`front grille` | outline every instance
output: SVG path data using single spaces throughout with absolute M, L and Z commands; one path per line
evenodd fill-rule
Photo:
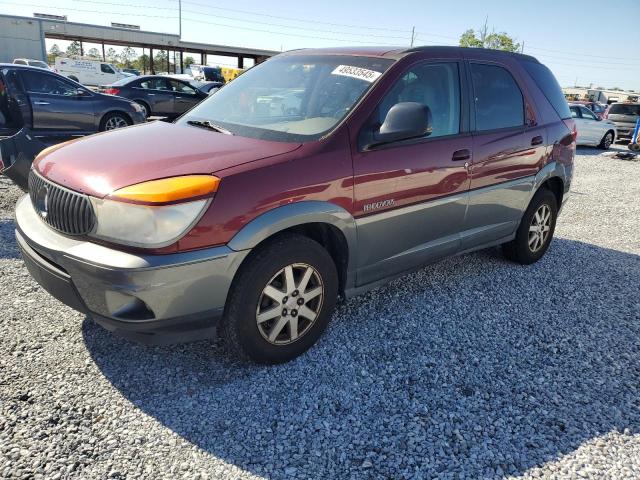
M 84 235 L 91 231 L 95 223 L 95 216 L 89 198 L 85 195 L 66 189 L 43 178 L 32 170 L 29 175 L 28 185 L 30 198 L 33 206 L 44 222 L 53 228 L 63 233 L 71 235 Z

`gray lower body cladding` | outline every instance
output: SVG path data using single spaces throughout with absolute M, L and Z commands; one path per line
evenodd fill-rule
M 216 247 L 199 251 L 164 255 L 145 255 L 133 254 L 61 235 L 50 228 L 41 221 L 27 197 L 23 197 L 16 206 L 17 240 L 30 273 L 51 294 L 74 309 L 85 312 L 106 328 L 129 338 L 149 343 L 170 343 L 208 337 L 214 334 L 217 319 L 222 315 L 228 292 L 235 272 L 248 251 L 236 252 L 227 247 Z

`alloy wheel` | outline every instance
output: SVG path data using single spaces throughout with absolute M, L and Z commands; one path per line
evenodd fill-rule
M 549 237 L 551 226 L 551 208 L 546 204 L 542 204 L 536 211 L 532 218 L 532 220 L 529 228 L 528 245 L 531 252 L 535 253 L 541 249 L 545 244 Z
M 611 133 L 607 133 L 605 136 L 603 143 L 603 146 L 607 149 L 611 146 L 612 142 L 612 135 Z
M 110 130 L 126 127 L 129 125 L 126 119 L 120 116 L 116 115 L 117 116 L 113 116 L 108 119 L 105 125 L 105 131 Z
M 268 342 L 275 345 L 281 345 L 293 343 L 309 331 L 314 324 L 320 313 L 324 298 L 324 286 L 319 272 L 312 266 L 302 263 L 295 263 L 284 267 L 271 278 L 261 293 L 256 311 L 256 322 L 261 335 Z

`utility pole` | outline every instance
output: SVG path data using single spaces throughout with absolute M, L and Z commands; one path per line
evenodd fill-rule
M 415 26 L 412 27 L 411 37 L 411 41 L 410 46 L 413 47 L 415 38 Z
M 521 45 L 521 53 L 524 53 L 524 48 L 525 42 L 523 41 Z
M 181 4 L 181 0 L 178 1 L 179 5 L 179 39 L 181 39 L 182 23 L 182 13 Z

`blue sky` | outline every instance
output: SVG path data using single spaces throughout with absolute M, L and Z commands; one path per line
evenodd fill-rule
M 468 28 L 479 28 L 488 17 L 488 28 L 506 32 L 524 44 L 524 52 L 535 56 L 550 67 L 564 86 L 579 84 L 640 90 L 640 59 L 637 52 L 640 44 L 640 23 L 638 19 L 638 0 L 617 0 L 612 8 L 600 0 L 538 0 L 534 2 L 461 0 L 444 2 L 410 0 L 389 2 L 330 0 L 319 2 L 288 0 L 270 2 L 253 0 L 222 0 L 215 2 L 204 0 L 183 0 L 182 39 L 191 41 L 282 50 L 307 47 L 376 44 L 409 45 L 413 25 L 417 33 L 415 44 L 456 44 L 461 33 Z M 72 21 L 109 25 L 111 21 L 140 25 L 143 30 L 178 32 L 178 0 L 58 0 L 54 5 L 42 0 L 26 0 L 30 3 L 0 0 L 0 13 L 31 16 L 34 12 L 64 14 Z

